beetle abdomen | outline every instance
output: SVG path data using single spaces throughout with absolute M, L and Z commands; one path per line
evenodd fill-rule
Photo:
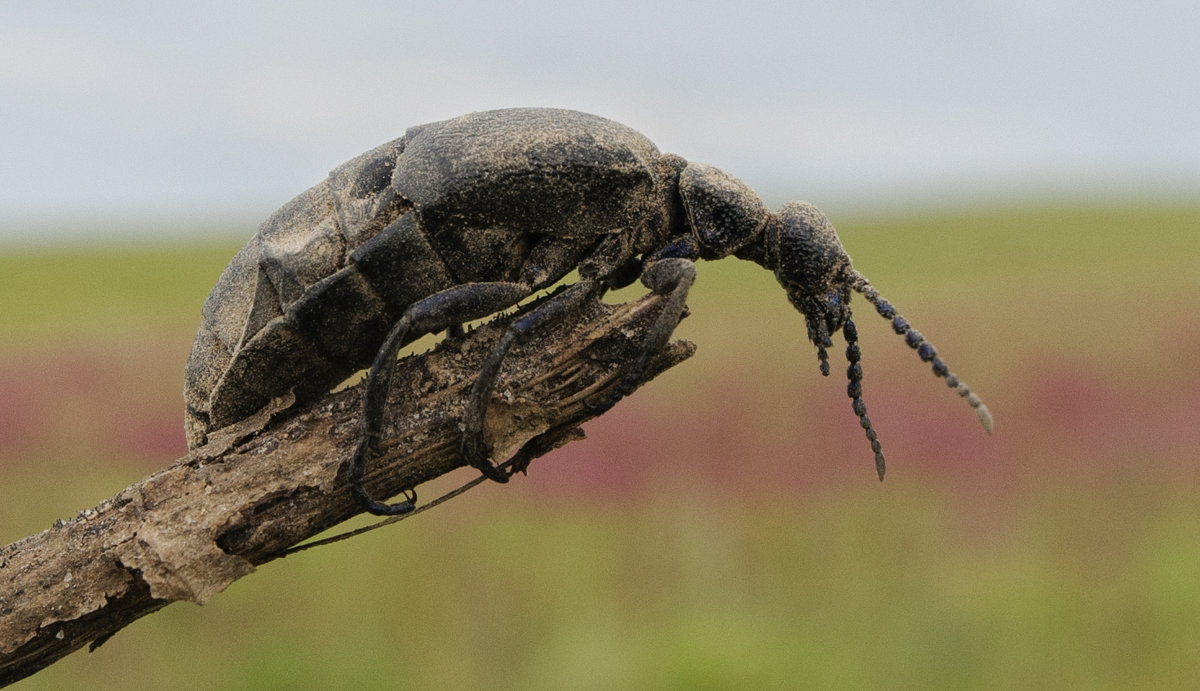
M 304 192 L 272 214 L 221 275 L 204 304 L 203 319 L 188 360 L 184 394 L 188 412 L 185 426 L 190 447 L 203 443 L 208 430 L 239 420 L 301 381 L 318 387 L 334 385 L 348 366 L 339 362 L 347 347 L 327 349 L 311 338 L 331 316 L 319 306 L 328 300 L 330 308 L 350 302 L 371 303 L 371 296 L 338 272 L 344 271 L 351 252 L 394 220 L 406 208 L 389 184 L 404 143 L 402 138 L 380 146 L 334 169 L 327 179 Z M 368 310 L 367 321 L 384 319 L 379 308 Z

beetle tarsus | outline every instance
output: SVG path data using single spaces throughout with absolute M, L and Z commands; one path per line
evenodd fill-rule
M 394 504 L 389 504 L 372 499 L 363 486 L 364 466 L 368 456 L 376 450 L 373 440 L 364 438 L 360 442 L 348 465 L 347 476 L 351 489 L 352 494 L 358 504 L 372 514 L 393 516 L 406 514 L 415 510 L 417 498 L 415 489 L 411 488 L 404 490 L 405 501 Z

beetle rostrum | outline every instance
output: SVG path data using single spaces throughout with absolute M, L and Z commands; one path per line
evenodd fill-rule
M 529 108 L 481 112 L 410 128 L 404 135 L 335 168 L 328 177 L 275 212 L 226 268 L 206 301 L 185 377 L 186 425 L 189 447 L 202 445 L 210 432 L 251 416 L 275 397 L 293 392 L 299 401 L 320 396 L 357 370 L 370 366 L 364 394 L 361 441 L 347 468 L 353 497 L 369 512 L 396 515 L 414 510 L 416 497 L 411 489 L 399 503 L 387 504 L 370 497 L 362 485 L 365 464 L 378 449 L 388 385 L 399 350 L 424 334 L 461 331 L 462 324 L 500 312 L 551 286 L 577 268 L 580 280 L 542 301 L 512 323 L 481 368 L 463 416 L 463 460 L 493 480 L 505 482 L 513 471 L 495 466 L 485 440 L 484 417 L 499 370 L 510 347 L 543 324 L 560 319 L 575 306 L 637 279 L 666 300 L 636 360 L 628 365 L 614 394 L 598 404 L 603 410 L 631 391 L 681 319 L 697 261 L 735 256 L 773 271 L 792 304 L 802 313 L 823 374 L 828 374 L 833 335 L 841 329 L 847 344 L 849 398 L 873 450 L 879 477 L 884 476 L 884 456 L 863 399 L 861 354 L 850 306 L 851 291 L 862 294 L 935 372 L 969 402 L 990 434 L 993 420 L 982 401 L 948 369 L 933 347 L 854 269 L 830 221 L 810 203 L 790 202 L 773 214 L 744 182 L 718 168 L 662 153 L 638 131 L 597 116 L 567 110 Z

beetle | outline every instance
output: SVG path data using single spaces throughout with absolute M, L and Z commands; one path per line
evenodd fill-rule
M 374 500 L 362 487 L 363 467 L 379 444 L 386 393 L 399 349 L 424 334 L 461 331 L 463 324 L 512 307 L 578 269 L 579 280 L 542 301 L 513 322 L 480 369 L 462 421 L 464 459 L 490 479 L 504 483 L 512 471 L 493 465 L 484 437 L 484 414 L 500 367 L 511 344 L 583 301 L 637 280 L 665 298 L 665 306 L 648 332 L 642 350 L 602 409 L 629 392 L 682 318 L 687 293 L 695 278 L 695 261 L 737 257 L 771 270 L 804 320 L 823 375 L 828 375 L 832 336 L 840 329 L 846 342 L 848 397 L 874 453 L 878 478 L 883 479 L 886 460 L 863 401 L 861 354 L 850 306 L 851 291 L 860 293 L 926 363 L 974 409 L 989 435 L 993 418 L 979 397 L 950 371 L 937 352 L 853 266 L 833 226 L 814 205 L 790 201 L 773 213 L 743 181 L 715 167 L 663 153 L 638 131 L 604 118 L 567 109 L 518 108 L 481 112 L 409 128 L 404 135 L 338 166 L 322 181 L 275 212 L 232 260 L 204 303 L 203 319 L 186 366 L 186 431 L 190 448 L 204 443 L 209 432 L 250 416 L 273 398 L 292 391 L 300 401 L 321 395 L 351 374 L 370 365 L 364 397 L 361 441 L 347 468 L 353 494 L 362 507 L 375 514 L 402 514 L 414 510 L 416 497 L 411 490 L 395 505 Z

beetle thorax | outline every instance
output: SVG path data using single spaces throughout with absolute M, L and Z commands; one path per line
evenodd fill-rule
M 679 176 L 679 191 L 691 230 L 700 250 L 700 256 L 705 259 L 716 259 L 725 257 L 748 245 L 761 244 L 763 231 L 771 215 L 757 194 L 739 179 L 720 169 L 706 164 L 690 162 Z

